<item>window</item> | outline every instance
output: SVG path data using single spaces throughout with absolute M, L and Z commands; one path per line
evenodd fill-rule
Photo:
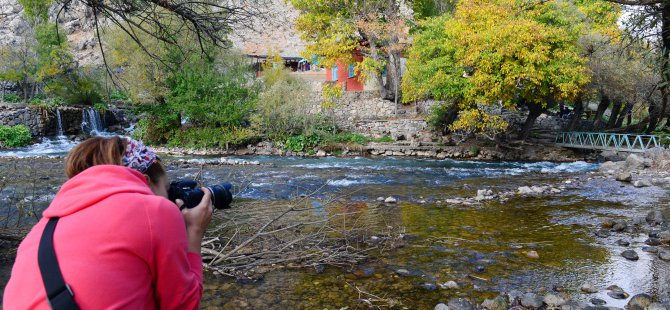
M 351 78 L 355 77 L 355 66 L 353 65 L 349 65 L 348 68 L 348 77 Z
M 336 81 L 338 80 L 338 69 L 337 65 L 334 65 L 332 69 L 331 80 Z

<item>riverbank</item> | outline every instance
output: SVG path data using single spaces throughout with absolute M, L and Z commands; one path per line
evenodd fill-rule
M 471 143 L 460 146 L 446 146 L 438 143 L 426 142 L 371 143 L 366 145 L 343 144 L 335 147 L 323 148 L 315 148 L 306 152 L 297 152 L 285 150 L 270 142 L 261 142 L 255 145 L 251 145 L 238 149 L 205 149 L 170 147 L 153 147 L 159 153 L 171 156 L 248 156 L 259 155 L 263 156 L 306 157 L 313 157 L 317 158 L 330 156 L 345 157 L 367 156 L 378 157 L 406 157 L 444 159 L 478 160 L 487 161 L 525 161 L 529 162 L 538 161 L 563 162 L 586 161 L 594 161 L 597 157 L 596 153 L 578 152 L 549 144 L 529 143 L 517 143 L 512 146 L 503 147 L 487 146 L 483 144 Z

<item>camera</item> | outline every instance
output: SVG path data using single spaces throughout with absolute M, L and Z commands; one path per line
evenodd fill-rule
M 171 183 L 168 190 L 168 199 L 176 203 L 176 199 L 181 199 L 184 203 L 182 207 L 188 208 L 192 208 L 198 205 L 205 193 L 198 187 L 198 183 L 193 180 L 178 180 Z M 233 200 L 231 191 L 232 185 L 224 182 L 224 183 L 214 185 L 205 187 L 211 192 L 212 203 L 216 209 L 223 209 L 230 208 L 230 204 Z

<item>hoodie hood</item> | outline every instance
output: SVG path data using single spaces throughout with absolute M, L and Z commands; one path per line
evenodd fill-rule
M 113 195 L 123 193 L 135 193 L 143 195 L 154 195 L 143 175 L 137 171 L 126 167 L 114 165 L 96 165 L 85 170 L 63 184 L 63 185 L 48 208 L 43 213 L 43 217 L 63 217 L 94 205 L 99 202 Z

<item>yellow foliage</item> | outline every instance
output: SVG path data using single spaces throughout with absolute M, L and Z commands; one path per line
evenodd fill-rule
M 449 126 L 449 129 L 457 133 L 464 135 L 477 134 L 481 134 L 492 140 L 498 135 L 508 129 L 509 125 L 501 116 L 489 114 L 480 110 L 480 109 L 475 108 L 464 110 L 459 112 L 457 120 Z
M 341 85 L 334 83 L 324 83 L 322 90 L 323 100 L 321 105 L 324 110 L 332 109 L 336 107 L 337 103 L 341 97 L 343 92 Z

